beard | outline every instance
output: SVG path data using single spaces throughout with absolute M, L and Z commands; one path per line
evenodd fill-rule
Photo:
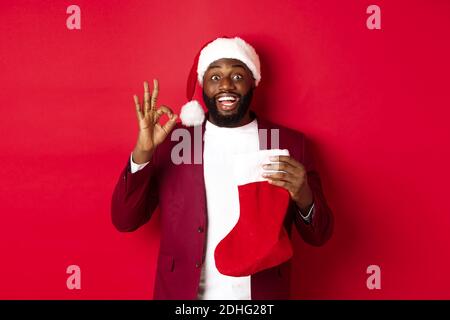
M 218 109 L 216 103 L 215 97 L 209 98 L 206 94 L 203 89 L 203 98 L 204 102 L 213 121 L 217 126 L 226 127 L 233 127 L 237 125 L 246 114 L 250 106 L 253 94 L 253 87 L 244 95 L 239 95 L 239 99 L 237 107 L 233 114 L 227 115 L 220 114 Z

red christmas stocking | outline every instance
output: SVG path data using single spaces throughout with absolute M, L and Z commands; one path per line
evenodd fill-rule
M 281 264 L 292 257 L 292 250 L 291 243 L 283 224 L 289 202 L 289 192 L 283 188 L 269 184 L 266 179 L 262 177 L 263 170 L 262 165 L 270 162 L 269 157 L 275 155 L 289 155 L 288 150 L 271 149 L 236 156 L 233 164 L 234 168 L 234 177 L 239 193 L 240 214 L 238 222 L 225 238 L 220 241 L 215 250 L 215 262 L 218 270 L 221 274 L 238 277 L 251 275 L 262 270 Z

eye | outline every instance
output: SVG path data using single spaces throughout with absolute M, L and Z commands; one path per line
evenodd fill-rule
M 213 75 L 212 77 L 211 75 L 211 80 L 215 81 L 219 80 L 219 76 L 217 75 Z
M 243 76 L 239 74 L 237 74 L 233 76 L 234 81 L 235 80 L 239 80 L 243 79 Z

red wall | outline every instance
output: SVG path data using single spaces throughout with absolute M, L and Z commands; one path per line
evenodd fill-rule
M 186 78 L 197 50 L 207 41 L 221 35 L 239 35 L 254 45 L 262 59 L 262 81 L 255 94 L 254 110 L 274 121 L 305 132 L 312 141 L 325 192 L 336 217 L 335 234 L 324 247 L 313 248 L 296 237 L 293 288 L 296 298 L 366 299 L 393 298 L 450 298 L 449 253 L 450 203 L 447 199 L 450 154 L 449 147 L 449 41 L 450 1 L 237 1 L 218 2 L 208 1 L 93 1 L 74 1 L 2 1 L 0 5 L 0 253 L 0 299 L 43 299 L 148 299 L 152 297 L 156 257 L 159 243 L 158 216 L 137 232 L 126 234 L 116 231 L 110 221 L 110 201 L 113 188 L 136 140 L 137 128 L 132 94 L 142 95 L 142 82 L 157 77 L 160 82 L 160 101 L 177 111 L 184 102 Z M 368 30 L 366 7 L 376 3 L 381 9 L 381 30 Z M 68 30 L 66 8 L 75 3 L 81 8 L 81 30 Z M 81 290 L 68 290 L 66 268 L 73 263 L 81 268 Z M 381 267 L 381 290 L 368 290 L 366 268 L 373 264 Z

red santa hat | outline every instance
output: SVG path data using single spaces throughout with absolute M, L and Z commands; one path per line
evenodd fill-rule
M 197 100 L 192 100 L 195 90 L 197 80 L 200 86 L 203 87 L 203 77 L 210 64 L 222 58 L 237 59 L 244 63 L 252 73 L 256 87 L 261 80 L 260 63 L 259 58 L 254 48 L 244 40 L 238 37 L 231 38 L 227 37 L 220 37 L 206 44 L 196 56 L 188 77 L 186 95 L 188 102 L 182 106 L 180 114 L 180 119 L 185 126 L 195 126 L 203 123 L 205 116 L 203 108 Z

